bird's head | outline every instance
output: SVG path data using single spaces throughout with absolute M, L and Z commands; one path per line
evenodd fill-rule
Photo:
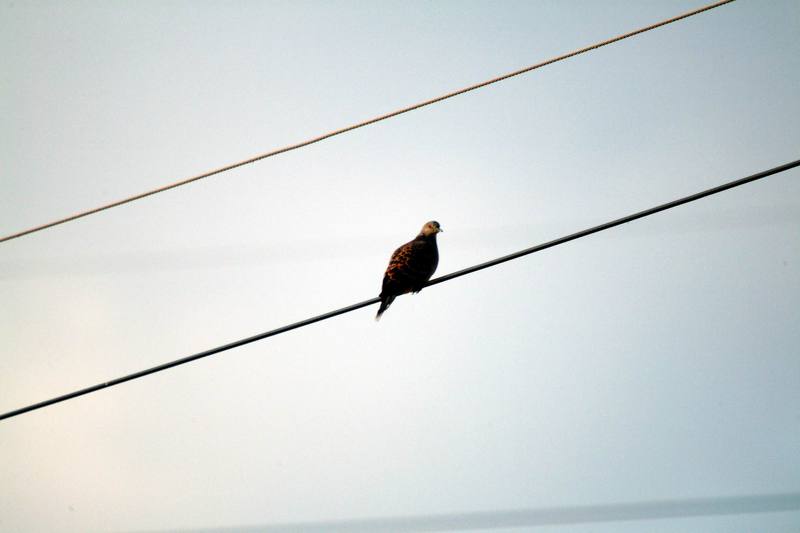
M 421 235 L 426 237 L 431 236 L 443 231 L 440 226 L 440 224 L 436 221 L 430 221 L 425 223 L 420 232 L 420 236 Z

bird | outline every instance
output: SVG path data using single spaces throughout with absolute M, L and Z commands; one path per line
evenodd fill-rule
M 384 275 L 380 297 L 381 304 L 375 318 L 376 322 L 382 315 L 389 307 L 397 296 L 411 292 L 416 293 L 421 290 L 435 272 L 439 259 L 436 235 L 443 231 L 438 221 L 430 221 L 425 223 L 419 233 L 415 238 L 396 249 L 391 256 L 389 263 Z

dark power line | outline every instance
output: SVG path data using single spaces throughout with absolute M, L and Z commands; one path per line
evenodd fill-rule
M 765 494 L 614 503 L 595 505 L 580 505 L 543 508 L 526 508 L 403 516 L 394 516 L 303 522 L 294 522 L 233 527 L 191 529 L 195 533 L 324 533 L 393 533 L 400 531 L 407 533 L 441 531 L 488 530 L 549 525 L 592 524 L 611 522 L 668 519 L 799 511 L 800 507 L 800 493 Z M 151 531 L 139 533 L 166 533 L 167 530 Z
M 434 285 L 540 251 L 605 230 L 688 203 L 800 166 L 800 160 L 791 162 L 678 199 L 580 231 L 504 256 L 439 277 L 428 282 L 426 287 Z M 377 296 L 370 299 L 275 329 L 239 340 L 137 372 L 11 411 L 0 415 L 0 420 L 12 417 L 142 377 L 241 346 L 296 329 L 371 305 L 381 301 Z
M 345 133 L 467 93 L 493 84 L 602 47 L 675 22 L 730 3 L 735 0 L 722 0 L 668 19 L 611 38 L 496 77 L 400 109 L 311 138 L 301 142 L 280 148 L 172 183 L 106 204 L 24 230 L 0 237 L 0 243 L 14 239 L 122 205 L 243 166 L 277 155 L 305 147 L 338 135 Z

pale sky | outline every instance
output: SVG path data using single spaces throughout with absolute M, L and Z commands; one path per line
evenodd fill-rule
M 335 523 L 352 532 L 362 519 L 417 517 L 690 500 L 800 494 L 800 175 L 797 169 L 652 217 L 398 298 L 379 324 L 371 307 L 122 385 L 0 422 L 0 531 L 29 532 L 253 530 L 295 522 Z M 401 117 L 49 230 L 0 244 L 0 413 L 376 296 L 389 254 L 433 218 L 442 224 L 438 276 L 798 158 L 800 149 L 800 2 L 742 1 Z M 414 2 L 3 2 L 0 10 L 0 234 L 6 234 L 284 146 L 561 54 L 701 6 L 690 1 Z M 800 511 L 792 511 L 516 528 L 559 533 L 798 532 Z

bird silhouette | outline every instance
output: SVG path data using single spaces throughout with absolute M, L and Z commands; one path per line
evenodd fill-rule
M 439 223 L 435 221 L 425 223 L 416 238 L 404 244 L 395 250 L 391 257 L 383 279 L 382 288 L 380 295 L 381 303 L 375 319 L 379 320 L 397 296 L 411 292 L 415 293 L 420 291 L 432 276 L 438 265 L 438 250 L 436 237 L 442 230 Z

